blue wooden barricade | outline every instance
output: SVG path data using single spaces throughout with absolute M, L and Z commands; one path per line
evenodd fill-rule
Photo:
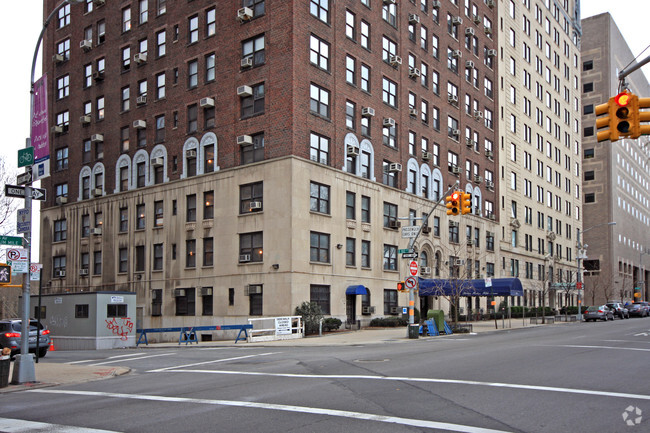
M 179 332 L 179 345 L 182 343 L 189 344 L 194 343 L 198 343 L 196 332 L 201 331 L 228 330 L 240 330 L 234 343 L 236 343 L 240 340 L 245 340 L 248 338 L 248 334 L 247 330 L 252 329 L 254 325 L 249 324 L 245 325 L 221 325 L 209 326 L 187 327 L 161 328 L 149 328 L 135 330 L 139 335 L 136 346 L 143 342 L 148 346 L 147 333 Z M 244 335 L 242 338 L 242 332 Z

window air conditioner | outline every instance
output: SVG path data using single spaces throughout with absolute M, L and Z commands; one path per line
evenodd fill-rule
M 471 35 L 471 36 L 475 35 L 475 29 L 470 27 L 465 29 L 465 35 Z
M 262 209 L 262 202 L 260 201 L 251 201 L 249 205 L 250 212 L 251 211 L 258 211 Z
M 100 81 L 104 79 L 104 71 L 97 71 L 92 74 L 94 81 Z
M 213 288 L 209 287 L 202 287 L 201 289 L 200 287 L 199 294 L 201 296 L 212 296 L 213 294 Z
M 164 158 L 162 157 L 157 157 L 152 160 L 152 165 L 155 167 L 162 167 L 164 164 Z
M 487 55 L 490 57 L 493 57 L 497 55 L 497 50 L 495 49 L 490 49 L 487 51 Z
M 451 168 L 451 173 L 456 174 L 460 174 L 461 170 L 460 169 L 457 165 L 452 165 Z
M 59 134 L 63 133 L 63 126 L 59 125 L 56 125 L 51 128 L 51 132 L 55 134 Z
M 475 24 L 479 24 L 481 23 L 481 19 L 479 15 L 473 15 L 473 20 Z
M 466 143 L 467 147 L 472 148 L 474 147 L 475 143 L 471 138 L 467 137 L 466 139 Z
M 396 123 L 394 119 L 392 118 L 384 118 L 383 121 L 383 126 L 386 127 L 394 127 Z
M 62 205 L 67 203 L 68 201 L 67 197 L 61 196 L 55 198 L 57 199 L 55 200 L 57 205 Z
M 452 24 L 456 25 L 457 24 L 462 24 L 463 22 L 462 18 L 460 17 L 452 17 L 452 21 L 451 19 Z
M 483 177 L 479 175 L 475 175 L 474 178 L 474 182 L 479 183 L 481 183 L 483 181 Z
M 95 188 L 93 191 L 93 195 L 96 197 L 102 196 L 103 194 L 103 192 L 101 188 Z
M 394 55 L 393 55 L 389 57 L 389 64 L 394 67 L 396 67 L 402 64 L 402 60 L 400 56 Z
M 422 153 L 422 159 L 425 161 L 430 161 L 432 158 L 432 153 L 430 152 L 426 152 L 426 151 Z
M 424 275 L 430 275 L 431 273 L 431 267 L 422 267 L 421 269 L 421 273 Z
M 138 64 L 146 63 L 147 61 L 147 53 L 138 53 L 134 55 L 134 62 Z
M 60 270 L 56 272 L 56 277 L 61 277 L 61 278 L 66 276 L 66 271 L 64 270 Z
M 452 132 L 452 136 L 456 136 L 456 137 L 460 136 L 460 130 L 458 129 L 453 129 Z
M 475 110 L 474 113 L 474 117 L 477 119 L 483 119 L 483 112 L 478 110 Z
M 418 110 L 415 108 L 410 108 L 409 111 L 409 115 L 412 116 L 417 116 L 418 114 Z
M 490 35 L 492 34 L 492 30 L 491 27 L 487 27 L 487 25 L 484 29 L 485 34 L 489 36 Z
M 186 295 L 186 290 L 184 289 L 175 289 L 174 292 L 174 296 L 177 297 L 185 297 Z
M 146 127 L 146 121 L 144 120 L 135 120 L 133 123 L 133 127 L 137 129 L 145 129 Z
M 241 68 L 249 68 L 253 66 L 253 58 L 252 56 L 248 56 L 246 57 L 241 59 L 241 60 L 240 64 Z
M 450 227 L 458 227 L 459 225 L 459 223 L 455 221 L 450 221 L 449 224 Z
M 147 100 L 147 99 L 146 95 L 141 95 L 136 98 L 136 101 L 137 105 L 141 105 L 146 104 Z
M 105 5 L 105 0 L 93 0 L 94 4 L 97 6 L 101 6 Z
M 261 294 L 262 290 L 261 286 L 259 285 L 246 285 L 245 288 L 245 296 L 255 295 L 257 294 Z
M 433 0 L 431 4 L 432 8 L 435 9 L 439 9 L 441 6 L 441 2 L 438 0 Z
M 207 98 L 202 98 L 200 101 L 200 107 L 205 108 L 210 108 L 214 107 L 215 103 L 214 99 L 213 98 L 205 97 Z
M 52 58 L 53 62 L 56 63 L 60 63 L 64 61 L 65 59 L 63 55 L 61 54 L 54 54 Z
M 91 229 L 91 233 L 94 235 L 98 235 L 98 236 L 102 234 L 102 228 L 99 227 Z
M 461 58 L 462 56 L 462 52 L 459 50 L 453 50 L 452 53 L 452 57 L 457 58 Z
M 493 151 L 487 150 L 485 153 L 486 157 L 490 159 L 491 159 L 495 156 L 494 155 Z
M 368 107 L 363 107 L 361 113 L 362 117 L 371 117 L 375 116 L 375 112 L 374 108 Z
M 375 312 L 375 307 L 373 306 L 363 306 L 362 309 L 362 314 L 374 314 Z
M 420 77 L 421 74 L 419 69 L 417 68 L 409 68 L 409 77 L 412 78 Z
M 402 165 L 399 163 L 390 163 L 389 166 L 389 172 L 401 172 L 402 170 Z
M 89 124 L 91 121 L 91 116 L 89 115 L 84 115 L 79 118 L 81 124 Z
M 495 4 L 494 0 L 486 0 L 486 3 L 489 8 L 494 8 Z
M 389 223 L 389 228 L 394 229 L 399 229 L 401 226 L 401 222 L 396 220 L 391 220 Z
M 453 94 L 448 94 L 448 102 L 453 104 L 457 104 L 458 102 L 458 96 Z
M 92 41 L 90 40 L 81 40 L 80 43 L 80 48 L 87 52 L 88 50 L 89 52 L 92 48 Z
M 454 265 L 457 266 L 464 266 L 465 264 L 465 260 L 463 259 L 457 259 L 454 261 Z
M 197 154 L 196 150 L 192 149 L 186 151 L 186 157 L 189 158 L 196 158 Z
M 91 135 L 91 142 L 97 143 L 98 142 L 103 142 L 104 140 L 103 134 L 95 134 Z
M 471 239 L 467 239 L 467 246 L 473 246 L 474 244 L 473 240 Z
M 239 86 L 237 89 L 237 95 L 241 97 L 245 97 L 252 96 L 252 88 L 249 86 L 243 85 L 245 86 Z
M 237 12 L 237 19 L 241 22 L 248 21 L 252 19 L 253 17 L 253 11 L 251 8 L 245 7 L 240 9 Z
M 494 188 L 494 184 L 493 182 L 488 180 L 487 182 L 486 180 L 486 188 L 490 190 L 493 190 Z
M 359 154 L 359 148 L 353 145 L 348 145 L 347 148 L 347 155 L 350 156 L 358 156 Z
M 253 144 L 253 140 L 251 136 L 249 135 L 239 135 L 241 136 L 237 136 L 237 144 L 241 146 L 247 145 L 251 145 Z
M 89 273 L 89 269 L 85 268 L 81 268 L 83 269 L 80 269 L 79 274 L 81 276 L 87 276 Z
M 239 256 L 239 262 L 241 263 L 250 262 L 251 258 L 250 254 L 243 254 Z
M 474 62 L 471 60 L 467 60 L 465 64 L 466 67 L 469 68 L 473 69 L 475 66 Z
M 420 18 L 418 15 L 414 14 L 409 14 L 408 16 L 408 20 L 410 24 L 415 24 L 420 23 Z
M 424 226 L 421 231 L 423 234 L 427 234 L 431 233 L 432 229 L 430 226 Z

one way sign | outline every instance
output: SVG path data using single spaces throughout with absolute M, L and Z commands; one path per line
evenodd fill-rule
M 8 197 L 25 198 L 25 187 L 13 185 L 5 184 L 5 195 Z M 32 193 L 31 195 L 33 200 L 46 201 L 46 190 L 39 188 L 31 188 Z

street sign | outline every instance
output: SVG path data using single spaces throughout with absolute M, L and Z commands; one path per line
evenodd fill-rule
M 39 281 L 40 277 L 40 272 L 42 269 L 43 265 L 40 263 L 32 263 L 30 266 L 30 281 Z
M 485 278 L 485 287 L 492 287 L 492 279 L 490 278 Z
M 405 280 L 405 284 L 406 288 L 410 289 L 414 289 L 417 285 L 417 281 L 415 277 L 409 277 Z
M 20 186 L 5 184 L 5 195 L 8 197 L 25 198 L 25 186 Z M 46 190 L 39 188 L 32 188 L 32 199 L 35 200 L 46 201 Z
M 13 274 L 22 273 L 27 273 L 29 268 L 29 264 L 27 258 L 28 254 L 28 250 L 24 248 L 10 248 L 6 250 L 7 264 L 11 266 Z
M 18 151 L 18 168 L 23 167 L 29 166 L 33 165 L 34 161 L 34 147 L 26 147 Z
M 0 285 L 6 285 L 11 284 L 11 266 L 8 265 L 3 263 L 0 263 Z
M 1 245 L 22 246 L 22 242 L 23 238 L 14 236 L 6 236 L 2 235 L 4 236 L 0 236 L 0 245 Z
M 417 226 L 406 226 L 401 228 L 401 237 L 404 238 L 415 238 L 420 228 Z
M 405 259 L 413 259 L 418 258 L 418 253 L 416 252 L 412 252 L 408 253 L 402 253 L 402 258 Z
M 17 233 L 26 233 L 30 232 L 31 228 L 31 212 L 27 209 L 19 209 L 17 212 Z
M 408 249 L 400 249 L 399 248 L 398 253 L 402 254 L 405 253 L 409 253 L 413 252 L 412 250 Z
M 19 185 L 24 185 L 32 182 L 32 166 L 27 166 L 25 172 L 18 175 L 16 183 Z
M 409 265 L 409 269 L 410 273 L 412 276 L 416 276 L 418 273 L 418 265 L 416 261 L 411 261 Z

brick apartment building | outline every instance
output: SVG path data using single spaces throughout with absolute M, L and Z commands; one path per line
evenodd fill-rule
M 90 0 L 63 8 L 47 30 L 44 45 L 44 68 L 50 81 L 51 175 L 44 183 L 49 195 L 41 213 L 43 286 L 49 293 L 100 290 L 136 291 L 137 311 L 128 313 L 146 327 L 239 323 L 251 316 L 289 315 L 304 301 L 317 301 L 328 315 L 353 321 L 400 313 L 408 298 L 396 290 L 396 282 L 405 277 L 408 263 L 397 254 L 409 241 L 401 237 L 399 226 L 418 224 L 454 183 L 473 195 L 473 214 L 448 218 L 443 203 L 429 216 L 428 228 L 416 242 L 423 277 L 495 277 L 499 213 L 498 136 L 498 41 L 497 1 L 354 0 L 132 1 Z M 420 300 L 420 308 L 447 308 L 444 299 L 431 296 Z M 486 308 L 486 299 L 482 299 L 466 308 Z M 59 1 L 45 0 L 46 15 Z

